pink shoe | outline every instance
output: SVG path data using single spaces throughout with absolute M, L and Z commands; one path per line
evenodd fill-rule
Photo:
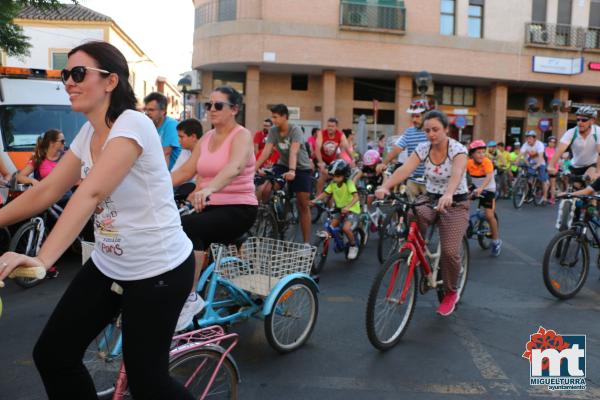
M 460 296 L 459 296 L 458 292 L 450 292 L 445 295 L 437 310 L 437 313 L 442 316 L 448 316 L 454 312 L 456 304 L 459 300 Z

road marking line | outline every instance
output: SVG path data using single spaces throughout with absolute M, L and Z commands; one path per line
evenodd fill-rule
M 475 365 L 484 379 L 493 380 L 508 380 L 508 376 L 504 372 L 499 365 L 498 366 L 489 352 L 488 352 L 475 335 L 466 325 L 462 320 L 456 319 L 455 323 L 451 324 L 450 325 L 451 330 L 458 336 L 462 344 L 468 351 Z
M 351 303 L 355 301 L 355 299 L 349 296 L 328 296 L 323 298 L 325 301 L 333 303 Z
M 505 240 L 504 239 L 502 245 L 510 251 L 517 257 L 524 261 L 525 263 L 538 267 L 542 265 L 540 260 L 537 260 L 522 251 L 514 245 L 513 245 Z

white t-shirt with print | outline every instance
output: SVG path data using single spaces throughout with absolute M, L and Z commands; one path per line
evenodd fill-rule
M 544 154 L 545 148 L 544 144 L 540 141 L 536 140 L 534 144 L 530 146 L 528 142 L 524 143 L 521 148 L 520 153 L 526 155 L 530 152 L 534 151 L 538 153 L 538 155 L 534 161 L 538 165 L 545 165 L 545 161 L 543 156 Z
M 600 129 L 597 125 L 592 125 L 591 130 L 585 139 L 582 136 L 577 127 L 567 130 L 560 140 L 560 143 L 568 145 L 573 143 L 571 147 L 572 161 L 572 166 L 580 168 L 596 164 L 598 155 L 597 145 L 600 145 Z M 577 136 L 573 142 L 573 137 L 577 130 Z
M 441 164 L 437 165 L 432 162 L 430 156 L 431 142 L 426 142 L 420 143 L 414 151 L 425 166 L 426 188 L 427 192 L 435 194 L 443 195 L 446 191 L 452 172 L 452 161 L 457 155 L 462 154 L 467 155 L 467 149 L 456 140 L 449 138 L 447 157 L 443 160 Z M 466 177 L 466 173 L 463 173 L 461 180 L 454 194 L 455 195 L 468 193 Z
M 97 206 L 94 218 L 95 247 L 91 256 L 95 264 L 102 273 L 112 279 L 127 281 L 144 279 L 162 274 L 175 268 L 185 261 L 192 251 L 192 243 L 183 231 L 180 217 L 175 205 L 170 177 L 157 131 L 151 120 L 143 114 L 132 110 L 126 110 L 115 121 L 104 146 L 111 140 L 118 137 L 125 137 L 133 140 L 142 148 L 142 152 L 127 175 L 112 193 Z M 71 145 L 70 150 L 82 161 L 81 178 L 85 179 L 93 167 L 90 148 L 93 126 L 88 122 L 83 126 Z

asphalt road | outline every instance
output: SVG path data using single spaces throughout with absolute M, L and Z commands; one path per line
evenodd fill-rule
M 600 399 L 600 283 L 595 250 L 592 255 L 592 265 L 586 286 L 574 299 L 559 302 L 547 292 L 542 281 L 541 260 L 546 245 L 554 233 L 555 209 L 550 207 L 536 208 L 530 205 L 516 211 L 509 202 L 500 202 L 499 209 L 504 246 L 500 257 L 492 258 L 471 240 L 471 272 L 460 306 L 452 316 L 443 319 L 435 314 L 436 296 L 432 293 L 419 297 L 415 314 L 407 332 L 398 346 L 383 354 L 370 346 L 365 329 L 365 308 L 370 285 L 379 267 L 375 251 L 376 243 L 372 240 L 357 262 L 348 264 L 339 253 L 330 255 L 321 278 L 320 307 L 317 325 L 308 343 L 296 352 L 282 356 L 272 350 L 264 337 L 262 320 L 249 320 L 231 329 L 242 336 L 234 354 L 241 371 L 240 399 L 249 399 L 527 399 L 531 398 Z M 31 349 L 43 325 L 64 289 L 79 267 L 77 258 L 68 255 L 58 263 L 62 275 L 33 289 L 23 290 L 10 283 L 0 293 L 5 306 L 0 321 L 0 399 L 45 399 L 41 382 L 32 363 Z M 529 386 L 529 362 L 521 357 L 530 335 L 540 326 L 565 334 L 587 334 L 587 390 L 576 392 L 551 392 L 544 388 Z

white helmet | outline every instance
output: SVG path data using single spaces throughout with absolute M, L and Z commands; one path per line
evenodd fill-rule
M 582 116 L 590 118 L 597 118 L 597 110 L 590 106 L 582 106 L 581 108 L 580 106 L 576 112 L 577 117 L 578 116 Z

